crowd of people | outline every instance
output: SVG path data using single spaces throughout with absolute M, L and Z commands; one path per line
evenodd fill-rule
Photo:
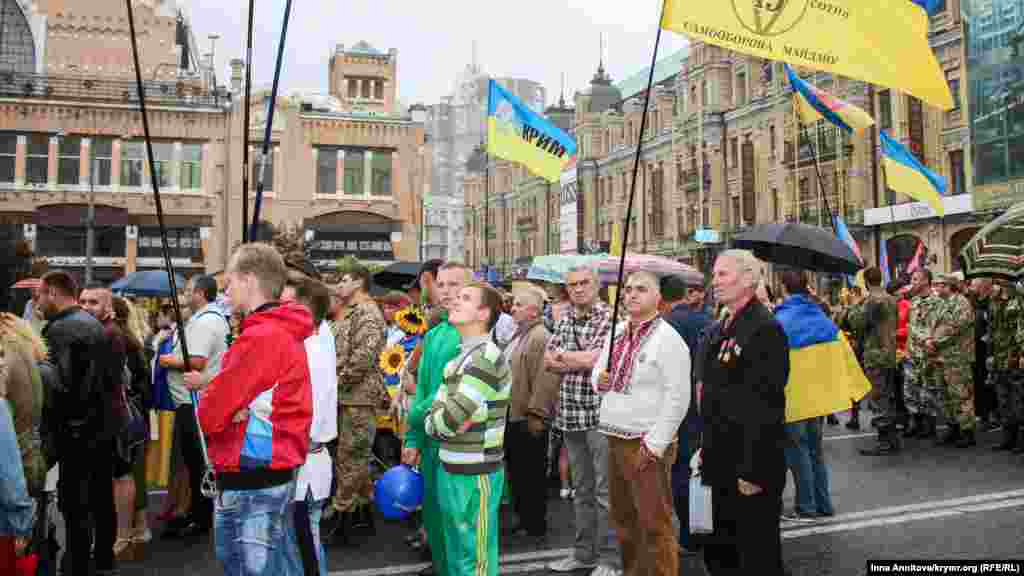
M 996 450 L 1024 452 L 1024 299 L 1012 283 L 979 279 L 970 282 L 918 268 L 908 286 L 883 286 L 880 269 L 865 270 L 866 291 L 855 290 L 835 309 L 817 295 L 806 273 L 786 269 L 773 284 L 751 253 L 732 249 L 717 256 L 708 294 L 703 286 L 641 270 L 626 275 L 617 324 L 596 270 L 582 266 L 567 271 L 564 287 L 514 283 L 508 293 L 476 280 L 461 262 L 428 261 L 407 290 L 372 296 L 370 270 L 348 262 L 331 285 L 305 273 L 269 244 L 253 243 L 235 249 L 221 283 L 211 275 L 191 277 L 178 300 L 187 319 L 181 334 L 169 303 L 147 320 L 140 307 L 96 284 L 79 290 L 73 277 L 61 271 L 46 274 L 33 298 L 37 323 L 6 313 L 0 320 L 0 419 L 1 558 L 11 559 L 29 544 L 48 468 L 60 463 L 57 499 L 67 530 L 63 574 L 112 574 L 120 562 L 133 561 L 148 540 L 145 447 L 132 433 L 133 410 L 173 412 L 171 468 L 162 536 L 187 540 L 213 532 L 217 558 L 227 574 L 327 574 L 327 546 L 352 544 L 356 531 L 373 526 L 375 443 L 385 419 L 396 435 L 395 458 L 423 474 L 424 498 L 406 542 L 431 561 L 424 575 L 498 574 L 503 499 L 510 499 L 511 538 L 541 546 L 548 536 L 549 477 L 556 476 L 574 511 L 574 551 L 547 566 L 554 573 L 588 570 L 592 575 L 678 574 L 680 558 L 700 554 L 710 574 L 784 574 L 780 526 L 835 515 L 822 440 L 831 416 L 797 412 L 794 397 L 822 376 L 806 374 L 802 355 L 848 349 L 856 372 L 871 385 L 866 399 L 852 398 L 851 428 L 860 427 L 860 403 L 870 409 L 878 441 L 860 452 L 873 457 L 899 452 L 908 438 L 933 438 L 945 423 L 940 445 L 974 446 L 977 426 L 1003 427 Z M 690 531 L 690 480 L 696 470 L 712 494 L 713 533 Z M 782 504 L 788 471 L 796 488 L 792 509 Z

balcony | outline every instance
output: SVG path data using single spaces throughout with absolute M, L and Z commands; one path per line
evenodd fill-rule
M 138 103 L 139 97 L 135 80 L 80 76 L 54 76 L 6 71 L 0 73 L 0 97 L 49 100 L 99 101 L 113 103 Z M 217 96 L 202 88 L 198 83 L 181 81 L 144 81 L 143 82 L 148 104 L 156 105 L 198 108 L 216 107 L 220 101 Z

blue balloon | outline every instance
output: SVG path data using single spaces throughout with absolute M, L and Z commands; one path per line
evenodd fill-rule
M 424 484 L 422 474 L 406 465 L 400 465 L 389 469 L 375 484 L 375 503 L 377 508 L 386 519 L 398 520 L 408 518 L 410 514 L 419 508 L 423 498 Z

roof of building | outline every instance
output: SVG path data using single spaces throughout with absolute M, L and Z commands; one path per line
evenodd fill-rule
M 682 65 L 686 61 L 688 54 L 688 47 L 684 47 L 676 52 L 656 62 L 653 81 L 655 85 L 679 73 Z M 616 85 L 624 101 L 643 92 L 646 88 L 651 67 L 644 68 Z
M 351 53 L 360 53 L 374 55 L 383 55 L 383 53 L 378 50 L 364 40 L 361 40 L 352 47 L 349 51 Z

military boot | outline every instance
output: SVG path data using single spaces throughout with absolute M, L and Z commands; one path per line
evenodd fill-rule
M 904 427 L 903 434 L 903 438 L 912 438 L 916 437 L 920 430 L 921 424 L 921 416 L 917 414 L 908 414 L 905 421 L 906 423 Z
M 919 429 L 916 437 L 920 439 L 934 439 L 937 434 L 936 422 L 935 417 L 928 415 L 920 415 Z
M 1017 427 L 1014 423 L 1013 425 L 1008 424 L 1003 426 L 1002 431 L 1002 439 L 1000 443 L 991 446 L 991 451 L 1010 451 L 1016 448 L 1017 444 Z
M 946 432 L 938 442 L 939 445 L 946 446 L 957 444 L 961 436 L 961 431 L 958 424 L 951 424 Z
M 876 446 L 869 448 L 860 450 L 861 454 L 867 456 L 881 456 L 894 454 L 900 451 L 900 440 L 895 426 L 884 427 L 879 429 Z
M 1012 454 L 1024 454 L 1024 426 L 1020 426 L 1019 429 L 1016 443 L 1016 447 L 1012 449 Z
M 975 430 L 971 429 L 962 431 L 959 439 L 955 445 L 958 448 L 966 448 L 976 446 Z

